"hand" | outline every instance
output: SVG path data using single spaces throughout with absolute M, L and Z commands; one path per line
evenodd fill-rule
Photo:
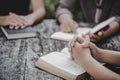
M 96 42 L 100 40 L 100 38 L 101 40 L 104 34 L 104 31 L 102 30 L 100 31 L 95 34 L 93 34 L 89 32 L 83 36 L 89 35 L 91 43 L 92 42 Z
M 70 19 L 65 19 L 67 20 L 63 21 L 63 23 L 61 23 L 60 27 L 63 32 L 76 33 L 77 33 L 76 30 L 78 26 L 78 25 L 74 20 Z
M 21 17 L 13 13 L 9 13 L 8 17 L 7 15 L 4 21 L 4 25 L 7 26 L 7 25 L 10 26 L 11 29 L 15 27 L 17 27 L 19 28 L 19 26 L 23 26 L 25 24 L 25 20 Z M 14 28 L 16 29 L 18 28 Z
M 83 48 L 81 44 L 77 42 L 76 42 L 74 47 L 72 47 L 72 54 L 71 52 L 72 59 L 74 59 L 79 65 L 81 61 L 85 60 L 89 57 L 91 57 L 90 51 L 89 48 Z
M 101 49 L 96 46 L 96 45 L 89 41 L 84 41 L 84 44 L 83 42 L 82 47 L 87 48 L 89 48 L 93 57 L 97 60 L 100 61 L 100 56 L 101 58 L 100 51 Z
M 89 36 L 86 35 L 86 36 L 81 37 L 77 35 L 75 35 L 73 39 L 69 42 L 68 46 L 69 48 L 69 52 L 72 52 L 72 49 L 70 48 L 74 47 L 76 42 L 80 42 L 78 43 L 83 44 L 86 42 L 84 41 L 89 42 L 90 41 Z
M 10 26 L 11 29 L 15 28 L 16 29 L 22 28 L 20 29 L 22 29 L 33 24 L 34 23 L 33 16 L 31 15 L 23 16 L 17 15 L 15 15 L 20 17 L 18 18 L 22 18 L 24 22 L 24 25 L 20 26 Z
M 25 28 L 26 27 L 34 24 L 34 20 L 32 14 L 29 15 L 25 16 L 23 16 L 23 17 L 26 23 L 24 24 L 26 25 L 20 28 Z
M 77 22 L 76 22 L 72 19 L 70 15 L 65 14 L 61 14 L 63 15 L 59 15 L 61 16 L 58 18 L 60 23 L 60 27 L 61 31 L 66 32 L 72 33 L 76 33 L 76 28 L 77 30 L 78 26 Z
M 69 43 L 69 49 L 70 53 L 74 52 L 72 51 L 72 47 L 74 47 L 76 42 L 80 43 L 83 48 L 89 48 L 91 52 L 91 53 L 95 59 L 100 60 L 100 55 L 99 51 L 100 53 L 100 48 L 99 48 L 94 44 L 90 42 L 89 36 L 82 36 L 84 37 L 75 36 Z

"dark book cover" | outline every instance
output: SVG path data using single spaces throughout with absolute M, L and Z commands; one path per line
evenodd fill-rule
M 7 27 L 1 27 L 1 29 L 4 34 L 7 38 L 8 39 L 13 39 L 22 38 L 35 37 L 36 35 L 36 31 L 30 26 L 23 29 L 14 30 L 16 29 L 10 29 Z

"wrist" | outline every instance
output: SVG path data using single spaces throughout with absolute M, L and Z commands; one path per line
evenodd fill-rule
M 67 20 L 72 20 L 73 19 L 71 15 L 67 14 L 62 14 L 58 17 L 58 21 L 61 23 L 62 23 Z
M 30 14 L 26 16 L 29 21 L 30 18 L 30 23 L 31 25 L 35 23 L 35 15 L 34 14 Z
M 98 48 L 99 60 L 100 61 L 104 62 L 103 61 L 103 54 L 104 50 L 100 48 Z
M 87 63 L 87 62 L 94 57 L 90 56 L 92 55 L 90 54 L 87 55 L 83 57 L 80 57 L 79 62 L 78 60 L 78 64 L 82 65 L 83 64 Z
M 9 16 L 4 16 L 0 17 L 0 25 L 5 26 L 9 25 L 7 22 L 7 17 Z

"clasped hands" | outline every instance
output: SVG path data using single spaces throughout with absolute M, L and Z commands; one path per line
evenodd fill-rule
M 94 43 L 90 42 L 90 39 L 88 35 L 85 36 L 81 36 L 83 37 L 76 36 L 69 42 L 69 46 L 67 47 L 69 47 L 69 51 L 71 54 L 72 59 L 73 59 L 78 63 L 79 63 L 85 59 L 87 59 L 87 57 L 93 57 L 97 60 L 100 60 L 100 52 L 99 54 L 100 48 L 97 47 Z

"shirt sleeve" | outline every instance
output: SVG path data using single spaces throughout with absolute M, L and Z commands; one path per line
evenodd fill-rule
M 59 5 L 57 9 L 55 15 L 56 15 L 56 19 L 59 15 L 64 14 L 68 14 L 72 16 L 73 16 L 73 13 L 75 9 L 76 0 L 59 0 Z
M 120 24 L 120 0 L 113 0 L 114 3 L 113 3 L 110 15 L 110 17 L 115 16 L 116 17 L 116 21 Z

